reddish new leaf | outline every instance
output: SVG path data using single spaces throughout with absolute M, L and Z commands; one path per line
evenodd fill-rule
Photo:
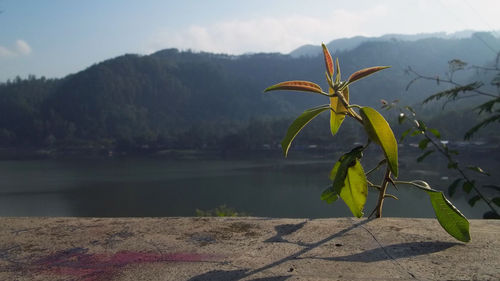
M 326 68 L 326 70 L 330 78 L 332 78 L 334 73 L 334 65 L 333 60 L 325 44 L 322 44 L 322 46 L 324 57 Z
M 272 91 L 277 90 L 287 90 L 302 91 L 318 93 L 323 93 L 323 92 L 320 86 L 312 82 L 306 81 L 285 81 L 269 87 L 264 90 L 264 92 Z
M 370 75 L 381 70 L 391 67 L 389 66 L 374 66 L 376 67 L 371 67 L 360 70 L 352 74 L 349 78 L 347 82 L 347 83 L 351 83 L 358 80 Z

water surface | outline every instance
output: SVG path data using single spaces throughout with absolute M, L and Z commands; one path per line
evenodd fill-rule
M 0 216 L 86 216 L 111 217 L 164 216 L 194 216 L 196 209 L 208 210 L 224 204 L 237 210 L 253 216 L 276 217 L 337 217 L 352 216 L 343 202 L 339 201 L 330 205 L 320 200 L 321 193 L 329 185 L 328 174 L 334 161 L 318 159 L 300 160 L 294 159 L 218 160 L 172 160 L 144 158 L 131 158 L 112 159 L 0 161 Z M 399 201 L 388 199 L 384 206 L 384 216 L 423 217 L 434 217 L 427 195 L 419 190 L 401 186 L 398 191 L 391 187 L 389 191 L 399 197 Z M 431 166 L 424 170 L 419 167 L 406 167 L 408 177 L 425 178 L 433 185 L 447 187 L 451 182 Z M 485 209 L 481 202 L 475 209 L 468 206 L 462 194 L 452 200 L 463 213 L 470 218 L 480 218 Z M 377 193 L 371 189 L 365 213 L 369 213 L 375 205 Z

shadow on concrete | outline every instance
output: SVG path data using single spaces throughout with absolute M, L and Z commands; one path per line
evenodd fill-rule
M 238 280 L 245 277 L 250 276 L 247 274 L 247 270 L 232 270 L 228 271 L 220 270 L 215 270 L 193 277 L 187 281 L 229 281 Z M 253 279 L 249 281 L 283 281 L 287 280 L 290 276 L 276 276 L 272 277 L 268 277 Z
M 308 221 L 304 221 L 304 222 L 297 224 L 284 224 L 275 226 L 276 234 L 276 235 L 264 241 L 264 243 L 280 242 L 284 242 L 291 243 L 285 239 L 283 239 L 283 236 L 291 234 L 302 228 L 307 222 Z
M 355 254 L 345 256 L 324 258 L 312 258 L 314 259 L 318 259 L 330 261 L 362 262 L 368 263 L 371 262 L 375 262 L 393 259 L 397 259 L 415 256 L 431 254 L 445 250 L 451 247 L 459 245 L 461 246 L 464 244 L 448 242 L 413 242 L 409 243 L 402 243 L 381 247 Z
M 188 280 L 190 281 L 227 280 L 239 280 L 261 272 L 287 262 L 298 258 L 302 255 L 332 240 L 342 236 L 348 232 L 357 228 L 369 222 L 374 219 L 365 219 L 350 226 L 315 243 L 306 244 L 298 243 L 298 245 L 303 246 L 303 249 L 286 257 L 269 264 L 253 270 L 238 270 L 228 271 L 214 270 L 194 277 Z M 263 242 L 272 242 L 268 240 L 273 238 L 279 242 L 290 242 L 282 238 L 281 236 L 293 233 L 304 226 L 308 222 L 306 221 L 300 224 L 280 225 L 274 228 L 279 233 Z M 291 276 L 276 276 L 278 277 L 261 278 L 250 280 L 253 281 L 265 280 L 278 281 L 285 280 Z M 280 230 L 282 234 L 280 236 Z

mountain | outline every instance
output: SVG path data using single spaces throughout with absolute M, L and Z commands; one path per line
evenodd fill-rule
M 279 92 L 263 94 L 263 89 L 278 82 L 297 79 L 313 81 L 326 88 L 324 77 L 324 62 L 322 56 L 298 57 L 274 53 L 251 54 L 238 56 L 207 53 L 181 52 L 175 49 L 167 49 L 148 55 L 127 54 L 98 63 L 84 70 L 60 79 L 50 79 L 30 77 L 0 84 L 0 146 L 56 147 L 79 146 L 128 149 L 154 146 L 158 149 L 175 148 L 234 147 L 246 148 L 266 144 L 277 145 L 291 119 L 306 108 L 329 102 L 323 96 L 292 92 Z M 353 103 L 378 107 L 381 99 L 400 99 L 402 103 L 411 104 L 418 102 L 439 89 L 434 83 L 422 81 L 414 84 L 408 92 L 404 89 L 412 77 L 405 74 L 405 69 L 409 66 L 425 75 L 445 75 L 449 60 L 457 58 L 476 65 L 483 65 L 494 60 L 496 55 L 488 48 L 500 49 L 500 39 L 486 33 L 479 33 L 472 37 L 459 39 L 428 38 L 411 41 L 388 40 L 360 41 L 359 45 L 336 51 L 334 55 L 339 57 L 343 78 L 361 68 L 378 65 L 391 65 L 391 68 L 358 82 L 351 87 L 351 99 Z M 312 131 L 303 135 L 316 143 L 331 142 L 327 133 Z M 327 118 L 320 119 L 316 122 L 327 122 Z
M 460 32 L 450 33 L 441 32 L 431 33 L 409 34 L 388 34 L 377 37 L 373 37 L 357 36 L 349 38 L 344 38 L 336 39 L 326 44 L 329 49 L 334 52 L 351 50 L 366 42 L 389 41 L 415 41 L 423 39 L 435 38 L 442 39 L 463 39 L 470 38 L 474 36 L 480 36 L 483 32 L 478 32 L 470 30 L 458 31 Z M 322 51 L 320 45 L 311 45 L 310 44 L 301 46 L 289 53 L 289 55 L 296 58 L 303 56 L 315 56 L 320 55 Z M 490 33 L 486 32 L 497 37 L 500 31 L 495 31 Z

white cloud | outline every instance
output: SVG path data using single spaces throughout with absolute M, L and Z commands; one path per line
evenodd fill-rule
M 9 57 L 14 56 L 14 53 L 7 48 L 3 46 L 0 45 L 0 58 L 3 57 Z
M 323 41 L 331 39 L 356 35 L 364 35 L 362 27 L 383 17 L 388 11 L 379 5 L 367 10 L 352 12 L 342 9 L 334 10 L 329 18 L 320 18 L 296 15 L 283 17 L 263 18 L 244 20 L 228 20 L 204 26 L 198 25 L 192 25 L 179 30 L 166 29 L 156 34 L 149 44 L 147 52 L 150 52 L 165 48 L 174 47 L 182 49 L 192 49 L 198 51 L 204 51 L 234 54 L 241 54 L 247 52 L 278 52 L 287 53 L 304 44 L 319 44 Z
M 32 51 L 31 47 L 23 40 L 17 40 L 15 46 L 16 44 L 16 50 L 18 54 L 23 55 L 29 55 Z
M 146 51 L 150 52 L 165 48 L 192 49 L 198 51 L 204 51 L 237 54 L 248 52 L 278 52 L 287 53 L 304 44 L 312 44 L 317 45 L 324 41 L 328 42 L 333 39 L 360 35 L 369 36 L 378 36 L 390 33 L 412 34 L 419 33 L 446 32 L 450 33 L 466 29 L 475 30 L 500 30 L 500 18 L 497 14 L 500 7 L 500 0 L 477 0 L 478 5 L 470 1 L 444 0 L 439 1 L 425 0 L 402 1 L 398 0 L 376 1 L 367 0 L 357 4 L 347 3 L 334 6 L 334 4 L 323 5 L 311 4 L 311 9 L 296 10 L 291 13 L 289 9 L 285 14 L 278 11 L 272 15 L 255 18 L 223 18 L 218 21 L 206 24 L 201 23 L 188 25 L 176 29 L 166 28 L 154 34 L 146 44 Z
M 0 58 L 4 58 L 22 56 L 26 56 L 32 53 L 32 49 L 26 41 L 20 39 L 18 40 L 17 40 L 12 48 L 8 48 L 0 45 Z

